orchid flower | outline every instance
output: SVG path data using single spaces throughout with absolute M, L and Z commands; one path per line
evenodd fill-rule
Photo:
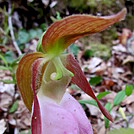
M 98 106 L 104 115 L 111 121 L 113 121 L 111 116 L 100 103 L 97 99 L 92 90 L 85 76 L 75 58 L 70 54 L 63 53 L 66 48 L 72 43 L 76 40 L 82 37 L 102 31 L 116 22 L 120 21 L 124 19 L 126 13 L 126 9 L 124 9 L 115 15 L 103 17 L 98 17 L 87 15 L 74 15 L 67 17 L 52 24 L 42 36 L 39 41 L 37 45 L 37 52 L 36 52 L 23 56 L 19 63 L 17 70 L 16 76 L 17 80 L 17 84 L 24 102 L 28 110 L 32 113 L 32 117 L 31 126 L 32 134 L 91 134 L 93 133 L 91 125 L 86 116 L 84 111 L 78 102 L 68 93 L 66 91 L 67 86 L 71 82 L 75 84 L 91 97 L 96 100 Z

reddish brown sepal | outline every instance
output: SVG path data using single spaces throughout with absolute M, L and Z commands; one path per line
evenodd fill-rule
M 83 15 L 73 15 L 65 18 L 52 24 L 48 29 L 44 35 L 42 39 L 42 47 L 45 52 L 47 52 L 52 51 L 52 52 L 61 50 L 63 51 L 72 43 L 76 40 L 84 36 L 85 36 L 99 32 L 103 31 L 104 30 L 115 23 L 124 19 L 126 14 L 126 9 L 124 8 L 123 10 L 118 13 L 114 15 L 102 17 L 103 16 L 97 17 L 99 16 Z M 53 51 L 51 50 L 54 49 Z

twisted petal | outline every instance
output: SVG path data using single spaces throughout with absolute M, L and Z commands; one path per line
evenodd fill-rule
M 34 101 L 33 110 L 32 117 L 31 128 L 32 134 L 41 134 L 42 125 L 41 124 L 41 119 L 40 108 L 37 96 L 36 97 L 36 93 L 35 91 L 40 88 L 43 75 L 44 72 L 46 68 L 46 66 L 48 62 L 47 63 L 47 58 L 45 59 L 41 58 L 37 58 L 39 59 L 35 60 L 32 66 L 32 84 L 31 86 L 33 91 L 34 97 Z
M 107 110 L 103 107 L 97 99 L 92 90 L 85 76 L 80 67 L 78 63 L 71 54 L 67 56 L 66 61 L 66 68 L 72 72 L 73 72 L 74 76 L 72 79 L 72 83 L 76 84 L 79 88 L 80 88 L 86 93 L 94 99 L 95 99 L 100 109 L 105 116 L 111 121 L 113 121 L 112 117 L 111 116 Z
M 96 33 L 104 30 L 108 27 L 117 22 L 123 19 L 125 19 L 124 18 L 126 14 L 126 9 L 124 9 L 115 15 L 103 17 L 99 17 L 88 15 L 73 15 L 65 18 L 52 24 L 48 29 L 44 35 L 42 39 L 42 49 L 46 52 L 55 53 L 57 54 L 63 51 L 73 42 L 81 37 L 86 36 L 90 34 Z

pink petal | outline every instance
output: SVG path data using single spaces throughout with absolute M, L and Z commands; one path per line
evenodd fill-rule
M 92 131 L 91 126 L 87 119 L 85 114 L 78 102 L 74 99 L 67 93 L 66 92 L 61 102 L 61 106 L 51 99 L 45 96 L 41 93 L 39 93 L 38 96 L 39 103 L 40 107 L 41 117 L 42 130 L 42 134 L 92 134 Z M 76 112 L 76 116 L 75 113 L 72 111 L 75 109 L 79 112 Z M 68 104 L 66 101 L 68 101 L 69 100 Z M 69 106 L 70 104 L 70 108 L 69 110 Z
M 92 128 L 90 123 L 83 109 L 79 103 L 68 93 L 66 92 L 63 97 L 61 101 L 61 104 L 60 105 L 74 116 L 75 120 L 77 120 L 78 125 L 79 129 L 80 133 L 79 131 L 79 134 L 93 134 Z

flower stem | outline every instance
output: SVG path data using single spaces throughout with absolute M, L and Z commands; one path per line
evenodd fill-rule
M 60 57 L 55 57 L 53 60 L 54 66 L 55 64 L 56 71 L 56 75 L 54 79 L 54 80 L 58 80 L 62 78 L 64 76 L 62 75 L 67 76 L 73 77 L 74 75 L 71 71 L 67 70 L 62 63 Z

